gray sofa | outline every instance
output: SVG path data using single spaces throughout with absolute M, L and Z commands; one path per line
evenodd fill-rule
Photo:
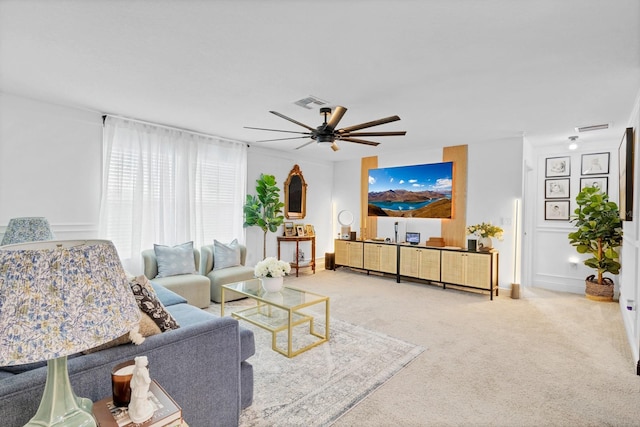
M 149 279 L 184 297 L 190 304 L 200 308 L 207 308 L 210 304 L 211 299 L 210 294 L 210 281 L 202 275 L 197 273 L 200 265 L 200 252 L 196 249 L 193 250 L 194 254 L 195 268 L 196 273 L 192 274 L 182 274 L 173 276 L 157 278 L 158 271 L 158 267 L 156 255 L 153 249 L 142 251 L 144 266 L 144 275 Z
M 153 283 L 159 298 L 178 322 L 181 328 L 148 337 L 141 345 L 127 344 L 84 355 L 68 356 L 68 366 L 71 383 L 76 394 L 96 401 L 111 395 L 110 371 L 115 365 L 141 355 L 148 356 L 151 377 L 160 383 L 182 408 L 185 421 L 192 427 L 219 426 L 238 426 L 240 411 L 251 405 L 253 397 L 253 369 L 247 360 L 255 351 L 253 332 L 240 326 L 237 321 L 229 317 L 220 318 L 186 303 L 186 299 Z M 24 425 L 36 412 L 43 392 L 47 371 L 47 366 L 34 367 L 22 366 L 31 369 L 24 372 L 14 369 L 19 367 L 0 367 L 0 411 L 3 427 L 15 427 Z
M 215 269 L 214 245 L 206 245 L 201 248 L 201 253 L 200 272 L 202 276 L 206 276 L 210 282 L 210 300 L 219 303 L 222 301 L 221 296 L 221 285 L 247 280 L 254 278 L 254 268 L 245 266 L 246 256 L 246 246 L 242 245 L 237 245 L 240 249 L 240 265 L 219 269 Z M 225 302 L 244 298 L 241 295 L 234 292 L 225 292 Z

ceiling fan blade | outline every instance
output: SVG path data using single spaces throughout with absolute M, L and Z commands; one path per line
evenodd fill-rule
M 305 139 L 311 137 L 308 135 L 304 136 L 295 137 L 281 138 L 275 139 L 259 140 L 254 142 L 264 142 L 281 141 L 288 140 L 301 139 Z
M 287 130 L 271 129 L 265 128 L 251 127 L 245 126 L 244 128 L 248 129 L 257 130 L 261 130 L 278 132 L 293 133 L 309 135 L 310 134 L 309 132 L 293 131 Z
M 334 152 L 339 150 L 340 148 L 334 141 L 331 146 L 331 148 Z
M 391 131 L 389 132 L 359 132 L 353 133 L 341 134 L 343 137 L 356 136 L 402 136 L 406 135 L 406 131 Z
M 343 137 L 345 138 L 340 138 L 341 141 L 345 141 L 363 144 L 374 146 L 376 146 L 380 144 L 381 143 L 376 142 L 359 139 L 348 137 Z
M 305 128 L 311 131 L 315 131 L 315 129 L 307 125 L 297 121 L 282 114 L 275 111 L 270 111 L 270 113 L 296 124 Z
M 399 116 L 395 115 L 388 117 L 384 118 L 373 121 L 360 124 L 340 129 L 335 132 L 342 133 L 349 133 L 353 131 L 375 126 L 400 120 Z
M 340 106 L 336 106 L 334 110 L 332 112 L 330 119 L 327 123 L 326 127 L 330 129 L 335 129 L 339 122 L 347 111 L 347 108 Z
M 304 147 L 316 141 L 312 140 L 296 148 L 296 150 Z

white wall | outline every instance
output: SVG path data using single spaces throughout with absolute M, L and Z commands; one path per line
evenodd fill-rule
M 467 221 L 467 225 L 482 222 L 491 222 L 502 227 L 505 231 L 505 240 L 501 242 L 494 239 L 494 247 L 500 251 L 499 283 L 501 288 L 509 288 L 513 278 L 513 259 L 515 255 L 515 238 L 513 228 L 515 221 L 513 210 L 515 199 L 522 197 L 522 166 L 523 146 L 521 137 L 498 141 L 477 143 L 468 143 Z M 333 197 L 337 212 L 349 209 L 354 215 L 353 231 L 360 233 L 359 215 L 360 211 L 360 160 L 336 162 Z M 399 238 L 402 239 L 406 231 L 420 232 L 422 240 L 441 236 L 441 219 L 408 219 L 378 218 L 378 237 L 394 238 L 394 221 L 399 221 Z M 378 167 L 402 166 L 414 164 L 435 163 L 442 161 L 442 147 L 409 151 L 378 156 Z M 337 237 L 340 227 L 336 224 L 333 235 Z
M 55 105 L 6 94 L 0 92 L 0 233 L 4 233 L 7 224 L 12 217 L 42 216 L 48 219 L 57 239 L 97 238 L 102 162 L 102 119 L 98 113 Z
M 316 259 L 324 259 L 324 253 L 333 251 L 331 200 L 331 193 L 333 186 L 333 163 L 320 161 L 307 158 L 297 152 L 287 152 L 250 147 L 248 153 L 248 163 L 247 194 L 256 194 L 255 189 L 256 181 L 261 173 L 274 175 L 277 183 L 281 190 L 281 199 L 284 203 L 284 183 L 296 163 L 299 167 L 307 185 L 306 204 L 306 215 L 304 219 L 292 221 L 295 223 L 310 224 L 314 226 L 316 237 Z M 262 259 L 263 243 L 263 231 L 258 227 L 248 227 L 246 231 L 246 243 L 248 248 L 247 265 L 253 265 Z M 283 230 L 281 226 L 277 233 L 267 233 L 267 239 L 266 256 L 277 256 L 277 235 L 283 235 Z M 295 248 L 293 243 L 283 243 L 281 247 L 281 259 L 292 261 Z M 300 249 L 305 252 L 305 256 L 311 253 L 308 244 L 302 243 Z
M 580 189 L 581 169 L 582 155 L 587 154 L 609 152 L 608 192 L 610 201 L 618 203 L 618 146 L 621 140 L 600 140 L 587 143 L 580 143 L 578 149 L 573 151 L 568 150 L 568 143 L 533 146 L 532 157 L 533 168 L 529 175 L 531 185 L 527 198 L 532 213 L 527 220 L 531 222 L 530 248 L 532 252 L 530 260 L 531 264 L 526 282 L 529 285 L 554 290 L 583 294 L 585 288 L 584 279 L 594 272 L 582 263 L 586 256 L 578 254 L 575 248 L 569 244 L 568 234 L 576 229 L 569 221 L 545 220 L 545 178 L 546 158 L 570 156 L 570 207 L 568 211 L 572 214 L 576 207 L 575 198 Z
M 621 259 L 622 269 L 618 279 L 620 288 L 619 302 L 630 345 L 636 361 L 640 358 L 640 316 L 637 308 L 640 297 L 640 223 L 638 216 L 640 205 L 640 135 L 640 92 L 639 92 L 627 126 L 634 128 L 635 148 L 634 169 L 634 184 L 633 221 L 623 223 L 623 241 L 621 253 Z M 635 310 L 627 310 L 628 300 L 635 300 Z
M 514 259 L 516 255 L 516 241 L 521 235 L 516 236 L 516 230 L 515 201 L 523 199 L 523 141 L 521 137 L 517 137 L 488 142 L 469 144 L 468 155 L 467 214 L 467 224 L 477 224 L 483 222 L 490 222 L 503 228 L 504 232 L 503 242 L 493 238 L 493 247 L 499 250 L 499 287 L 509 289 L 514 281 Z
M 48 218 L 57 239 L 97 238 L 101 189 L 102 151 L 102 118 L 100 113 L 60 106 L 0 92 L 0 239 L 11 217 L 42 216 Z M 255 181 L 261 173 L 274 174 L 281 189 L 290 171 L 297 162 L 307 183 L 307 217 L 299 222 L 313 224 L 317 235 L 316 256 L 322 259 L 324 252 L 333 251 L 331 203 L 331 191 L 333 187 L 333 165 L 305 158 L 297 154 L 272 150 L 261 150 L 251 147 L 249 151 L 247 189 L 248 194 L 255 194 Z M 238 236 L 249 245 L 248 265 L 254 265 L 262 256 L 262 231 L 256 227 L 246 229 L 246 236 Z M 269 233 L 267 240 L 267 254 L 275 256 L 277 252 L 275 234 Z M 282 253 L 293 256 L 293 248 Z

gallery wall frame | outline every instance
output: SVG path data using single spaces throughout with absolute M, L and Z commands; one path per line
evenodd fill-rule
M 554 200 L 552 201 L 545 201 L 545 220 L 549 220 L 568 221 L 570 214 L 570 200 Z
M 601 175 L 609 173 L 609 163 L 610 153 L 606 152 L 600 153 L 583 154 L 581 160 L 581 175 Z
M 608 177 L 599 177 L 593 176 L 595 177 L 580 177 L 580 190 L 589 187 L 595 187 L 599 189 L 603 194 L 608 194 Z
M 561 199 L 570 197 L 570 178 L 563 178 L 561 179 L 545 179 L 545 199 Z
M 626 128 L 618 150 L 619 172 L 619 208 L 621 220 L 628 221 L 633 221 L 633 197 L 634 175 L 634 159 L 635 153 L 634 128 Z
M 545 177 L 549 178 L 552 177 L 559 177 L 570 176 L 571 170 L 571 156 L 564 156 L 562 157 L 554 157 L 545 159 Z

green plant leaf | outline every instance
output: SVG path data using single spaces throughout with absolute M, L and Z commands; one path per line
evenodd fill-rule
M 617 204 L 608 200 L 608 195 L 593 187 L 586 187 L 576 197 L 577 206 L 570 220 L 576 227 L 576 231 L 570 232 L 568 236 L 571 245 L 575 247 L 578 253 L 593 255 L 584 261 L 585 265 L 596 270 L 600 274 L 604 273 L 619 274 L 620 264 L 617 260 L 619 256 L 616 250 L 622 243 L 622 227 Z
M 244 218 L 243 227 L 257 226 L 261 228 L 265 236 L 268 231 L 276 232 L 278 228 L 284 221 L 284 216 L 281 215 L 284 204 L 280 200 L 280 190 L 276 182 L 275 176 L 266 174 L 261 174 L 259 179 L 256 180 L 256 195 L 247 195 L 245 205 L 243 206 Z M 265 242 L 263 242 L 263 249 L 265 246 Z

